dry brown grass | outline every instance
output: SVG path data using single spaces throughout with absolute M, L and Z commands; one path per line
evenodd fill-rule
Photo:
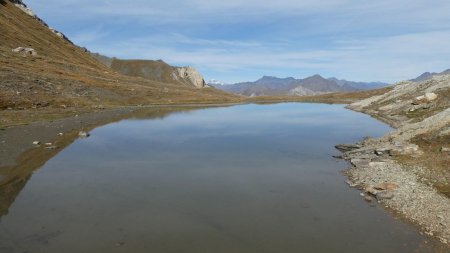
M 115 71 L 122 74 L 137 77 L 141 77 L 146 79 L 168 83 L 182 84 L 182 82 L 178 82 L 174 80 L 171 76 L 174 70 L 173 67 L 163 62 L 158 61 L 144 60 L 125 60 L 113 59 L 110 68 Z
M 429 175 L 425 175 L 430 179 L 439 190 L 448 196 L 450 196 L 450 153 L 441 152 L 441 147 L 450 147 L 450 135 L 444 136 L 438 136 L 431 134 L 427 134 L 425 135 L 421 135 L 412 140 L 413 142 L 418 145 L 424 153 L 422 157 L 414 162 L 428 168 L 430 172 Z
M 83 50 L 58 37 L 47 28 L 17 8 L 8 1 L 0 7 L 0 109 L 10 108 L 17 109 L 40 107 L 59 107 L 63 105 L 77 107 L 87 107 L 100 104 L 107 106 L 153 104 L 233 102 L 240 101 L 239 97 L 214 89 L 199 89 L 182 85 L 158 82 L 117 74 L 98 62 Z M 10 51 L 18 46 L 34 48 L 39 55 L 35 57 L 24 57 Z
M 450 135 L 440 136 L 433 133 L 428 133 L 426 134 L 420 135 L 411 140 L 412 142 L 418 145 L 423 154 L 418 157 L 413 157 L 404 155 L 395 157 L 397 161 L 409 167 L 420 166 L 426 168 L 419 175 L 424 181 L 430 183 L 440 192 L 450 197 L 450 153 L 446 152 L 441 152 L 441 147 L 450 147 Z

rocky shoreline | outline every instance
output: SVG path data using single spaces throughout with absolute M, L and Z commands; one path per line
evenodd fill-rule
M 352 167 L 344 172 L 348 179 L 347 184 L 351 187 L 361 190 L 361 196 L 368 202 L 376 201 L 381 205 L 393 211 L 401 217 L 411 222 L 419 227 L 421 232 L 429 236 L 437 238 L 443 243 L 450 247 L 450 198 L 436 188 L 436 182 L 423 175 L 430 174 L 434 164 L 424 165 L 423 160 L 430 155 L 443 157 L 444 161 L 448 161 L 450 154 L 447 150 L 450 125 L 450 108 L 444 106 L 442 110 L 431 112 L 419 120 L 412 118 L 405 120 L 405 111 L 413 113 L 414 109 L 407 109 L 417 107 L 416 102 L 426 96 L 412 97 L 402 90 L 407 91 L 414 87 L 418 92 L 433 89 L 442 92 L 431 100 L 423 103 L 425 110 L 439 106 L 448 101 L 447 93 L 450 86 L 449 82 L 442 88 L 437 89 L 432 85 L 441 83 L 443 78 L 426 83 L 419 84 L 407 83 L 401 83 L 390 92 L 384 95 L 361 101 L 348 106 L 349 109 L 365 113 L 390 124 L 397 129 L 378 139 L 367 138 L 355 144 L 340 144 L 335 147 L 343 153 L 342 158 L 350 162 Z M 415 138 L 423 135 L 444 138 L 443 146 L 433 150 L 433 154 L 428 153 L 425 148 L 414 143 Z M 444 181 L 448 181 L 444 175 L 449 172 L 447 166 L 440 176 Z M 399 158 L 406 157 L 412 162 L 407 164 L 403 163 Z M 439 97 L 442 101 L 433 101 Z M 450 75 L 444 78 L 450 79 Z M 387 107 L 390 110 L 382 110 Z
M 367 202 L 377 201 L 382 205 L 396 212 L 408 220 L 420 226 L 422 232 L 430 236 L 435 236 L 443 243 L 450 245 L 450 217 L 449 213 L 450 207 L 450 199 L 440 193 L 431 185 L 423 180 L 418 176 L 424 168 L 420 167 L 407 168 L 401 165 L 391 158 L 384 148 L 380 151 L 381 143 L 374 144 L 373 140 L 366 140 L 352 146 L 355 149 L 347 150 L 343 153 L 343 158 L 352 164 L 352 168 L 345 171 L 345 174 L 348 178 L 347 184 L 351 187 L 356 188 L 362 191 L 362 196 Z M 341 144 L 336 147 L 344 151 Z

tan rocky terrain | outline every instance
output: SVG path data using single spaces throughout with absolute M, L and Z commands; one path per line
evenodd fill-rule
M 450 243 L 450 104 L 450 75 L 438 75 L 422 82 L 415 82 L 407 81 L 399 83 L 389 92 L 354 103 L 348 106 L 351 109 L 369 114 L 388 123 L 396 129 L 382 138 L 376 139 L 368 138 L 355 145 L 338 145 L 337 148 L 344 152 L 344 158 L 352 162 L 353 168 L 347 171 L 350 180 L 348 184 L 364 191 L 364 196 L 369 202 L 373 197 L 389 208 L 418 225 L 429 235 L 437 236 L 444 243 Z

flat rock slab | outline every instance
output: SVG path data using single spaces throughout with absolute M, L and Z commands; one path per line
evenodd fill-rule
M 356 144 L 339 144 L 335 146 L 335 148 L 342 152 L 345 152 L 343 153 L 350 151 L 361 148 L 361 146 Z

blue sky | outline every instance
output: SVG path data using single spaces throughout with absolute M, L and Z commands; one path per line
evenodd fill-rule
M 426 71 L 441 71 L 450 68 L 450 0 L 273 0 L 269 1 L 253 0 L 163 0 L 136 0 L 132 1 L 114 0 L 49 0 L 25 1 L 34 12 L 54 28 L 64 33 L 78 45 L 87 47 L 91 51 L 127 59 L 162 59 L 172 65 L 190 65 L 195 67 L 208 79 L 217 79 L 228 83 L 255 80 L 264 75 L 283 77 L 291 76 L 301 78 L 315 74 L 358 81 L 376 81 L 393 82 L 415 77 Z

